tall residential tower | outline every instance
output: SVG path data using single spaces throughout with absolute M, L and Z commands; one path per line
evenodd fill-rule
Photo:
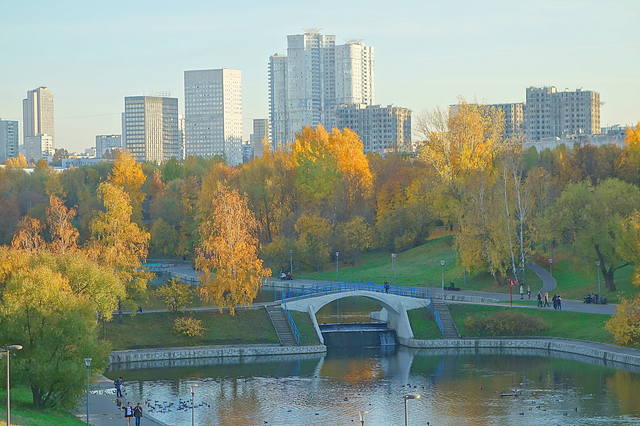
M 23 101 L 23 129 L 24 147 L 25 155 L 29 160 L 36 161 L 44 157 L 52 156 L 54 152 L 54 109 L 53 94 L 49 91 L 47 87 L 39 87 L 35 89 L 28 91 L 26 97 Z
M 206 157 L 219 156 L 223 157 L 228 165 L 234 166 L 242 163 L 242 90 L 241 71 L 229 69 L 212 69 L 208 70 L 193 70 L 184 72 L 185 100 L 185 156 L 202 156 Z
M 19 138 L 18 121 L 6 120 L 0 119 L 0 162 L 5 162 L 8 158 L 17 157 L 19 153 Z
M 160 163 L 171 158 L 179 158 L 180 145 L 178 127 L 178 98 L 146 96 L 125 97 L 125 111 L 123 115 L 123 146 L 139 161 L 147 161 Z
M 295 136 L 303 127 L 321 124 L 328 128 L 336 126 L 336 108 L 340 103 L 373 105 L 374 91 L 374 48 L 359 41 L 350 41 L 343 45 L 335 45 L 335 35 L 325 35 L 311 31 L 303 34 L 287 36 L 287 55 L 272 55 L 269 60 L 269 88 L 270 118 L 272 133 L 272 143 L 274 147 L 281 146 L 293 141 Z

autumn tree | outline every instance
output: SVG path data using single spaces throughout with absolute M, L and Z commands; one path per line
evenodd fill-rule
M 9 158 L 5 161 L 5 165 L 9 168 L 26 168 L 28 167 L 28 163 L 26 158 L 23 154 L 19 153 L 17 157 L 13 157 Z
M 301 262 L 319 271 L 322 267 L 329 259 L 330 251 L 331 225 L 329 221 L 321 217 L 308 215 L 301 215 L 295 225 L 295 230 L 298 235 L 295 245 L 296 249 L 297 257 Z
M 354 216 L 353 218 L 338 225 L 336 235 L 336 241 L 335 246 L 340 252 L 342 261 L 346 263 L 355 263 L 358 259 L 361 253 L 371 248 L 373 244 L 373 232 L 371 227 L 362 216 Z
M 92 222 L 91 227 L 92 235 L 87 247 L 90 257 L 115 270 L 119 278 L 128 284 L 129 288 L 133 293 L 127 296 L 134 296 L 144 289 L 150 275 L 142 270 L 141 266 L 147 255 L 150 235 L 132 221 L 132 210 L 127 193 L 119 186 L 109 182 L 103 182 L 98 188 L 98 195 L 104 206 L 105 211 L 99 213 Z
M 632 300 L 623 298 L 618 304 L 616 308 L 616 313 L 605 323 L 605 328 L 613 335 L 615 343 L 625 346 L 635 346 L 640 345 L 640 296 L 636 295 Z
M 640 210 L 636 210 L 632 214 L 620 221 L 617 232 L 620 236 L 616 248 L 617 254 L 624 260 L 635 265 L 634 274 L 632 280 L 633 284 L 640 286 Z
M 43 247 L 45 243 L 42 237 L 42 232 L 44 228 L 43 224 L 37 219 L 25 215 L 20 221 L 16 232 L 13 237 L 11 244 L 12 247 L 18 249 L 35 251 Z
M 53 252 L 62 253 L 77 248 L 78 230 L 70 223 L 76 214 L 76 210 L 67 208 L 62 200 L 53 195 L 50 198 L 50 204 L 46 212 L 47 225 L 50 237 L 50 245 Z
M 175 255 L 176 244 L 178 240 L 178 234 L 174 227 L 170 225 L 161 218 L 159 218 L 153 222 L 150 232 L 150 252 L 155 255 L 171 257 L 171 256 Z
M 200 293 L 203 299 L 220 307 L 228 307 L 233 315 L 237 305 L 250 305 L 255 298 L 264 278 L 271 276 L 271 271 L 263 266 L 262 261 L 258 258 L 257 221 L 248 207 L 247 200 L 236 191 L 220 184 L 217 189 L 215 196 L 209 197 L 209 206 L 203 205 L 202 221 L 199 227 L 200 239 L 196 260 L 196 268 L 202 271 Z
M 145 194 L 142 187 L 145 182 L 146 178 L 141 166 L 127 151 L 117 151 L 115 157 L 113 168 L 110 177 L 110 182 L 120 187 L 128 196 L 131 207 L 133 221 L 140 223 L 142 219 L 142 204 L 145 198 Z

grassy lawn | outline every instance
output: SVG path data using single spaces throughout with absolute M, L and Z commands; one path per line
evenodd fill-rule
M 459 263 L 452 236 L 445 236 L 431 240 L 420 246 L 399 253 L 396 259 L 396 272 L 395 281 L 392 273 L 390 252 L 382 251 L 376 251 L 363 254 L 359 262 L 353 266 L 344 266 L 340 268 L 339 279 L 347 281 L 361 281 L 382 282 L 386 281 L 400 285 L 423 286 L 437 287 L 441 285 L 441 270 L 440 261 L 445 259 L 445 285 L 454 280 L 457 287 L 469 290 L 481 290 L 502 291 L 490 275 L 485 273 L 467 276 L 465 286 L 464 269 Z M 336 280 L 335 268 L 326 271 L 316 272 L 300 272 L 296 274 L 296 278 L 324 280 Z M 538 280 L 534 275 L 529 278 Z
M 43 425 L 72 426 L 86 424 L 71 414 L 60 410 L 49 409 L 43 410 L 33 409 L 31 392 L 27 386 L 17 386 L 11 390 L 11 423 L 18 425 Z M 3 386 L 0 392 L 0 400 L 3 401 L 0 410 L 0 425 L 6 425 L 6 392 Z
M 173 322 L 177 315 L 170 313 L 143 314 L 132 316 L 125 315 L 120 323 L 116 317 L 113 321 L 104 324 L 103 335 L 111 343 L 114 350 L 162 347 L 194 346 L 203 345 L 258 344 L 271 344 L 278 343 L 277 335 L 264 309 L 238 310 L 235 316 L 211 311 L 205 312 L 192 312 L 193 317 L 202 320 L 206 331 L 203 336 L 192 338 L 178 334 L 173 331 Z
M 566 253 L 556 255 L 557 259 L 553 265 L 552 272 L 557 281 L 558 285 L 557 291 L 565 298 L 578 299 L 582 299 L 587 293 L 598 293 L 595 264 Z M 618 270 L 614 275 L 615 283 L 617 288 L 616 292 L 611 292 L 606 289 L 603 276 L 600 276 L 600 284 L 602 294 L 607 297 L 610 302 L 617 302 L 621 296 L 628 297 L 638 293 L 640 288 L 636 287 L 631 284 L 631 278 L 633 270 L 633 266 L 627 266 Z
M 320 344 L 315 329 L 311 320 L 308 313 L 294 311 L 290 311 L 300 334 L 301 345 L 315 345 Z
M 382 309 L 382 305 L 378 301 L 365 297 L 348 297 L 330 303 L 321 308 L 316 314 L 317 320 L 320 324 L 341 323 L 354 323 L 371 322 L 370 313 Z
M 442 337 L 441 333 L 436 323 L 428 309 L 424 308 L 417 308 L 419 309 L 408 310 L 407 312 L 415 339 L 437 339 Z
M 560 311 L 555 311 L 551 309 L 523 309 L 522 313 L 538 317 L 544 320 L 550 326 L 547 331 L 540 333 L 541 336 L 579 339 L 607 343 L 613 343 L 613 338 L 604 328 L 604 324 L 611 317 L 607 315 Z M 470 316 L 477 317 L 482 317 L 502 310 L 519 308 L 505 308 L 493 306 L 458 304 L 449 304 L 451 314 L 462 337 L 483 337 L 470 334 L 465 325 L 465 319 Z

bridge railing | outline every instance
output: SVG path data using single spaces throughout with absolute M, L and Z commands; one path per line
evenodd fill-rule
M 313 286 L 299 287 L 291 287 L 282 290 L 281 295 L 282 302 L 289 298 L 305 296 L 311 296 L 337 292 L 361 290 L 418 298 L 431 298 L 430 291 L 427 287 L 419 287 L 401 286 L 382 283 L 359 281 L 351 281 L 347 282 L 329 282 L 314 284 Z
M 284 307 L 284 311 L 286 315 L 287 320 L 294 336 L 297 345 L 300 345 L 300 334 L 294 319 L 293 318 L 290 311 L 285 308 Z

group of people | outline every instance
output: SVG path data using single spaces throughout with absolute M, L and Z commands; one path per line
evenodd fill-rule
M 134 408 L 131 404 L 131 402 L 127 402 L 127 406 L 122 407 L 120 398 L 123 398 L 123 386 L 124 382 L 122 377 L 119 377 L 114 380 L 114 386 L 116 391 L 117 405 L 120 408 L 124 411 L 124 416 L 127 422 L 127 426 L 131 424 L 131 419 L 135 417 L 135 426 L 140 426 L 141 422 L 142 414 L 143 410 L 141 405 L 138 402 Z
M 540 307 L 550 307 L 549 296 L 547 292 L 543 295 L 539 292 L 537 296 L 538 303 L 537 306 Z M 560 295 L 554 294 L 551 300 L 553 304 L 553 308 L 556 310 L 562 310 L 562 299 Z

